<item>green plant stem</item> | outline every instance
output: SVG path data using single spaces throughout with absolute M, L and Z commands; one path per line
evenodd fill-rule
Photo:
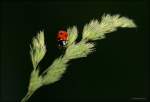
M 28 93 L 22 98 L 21 102 L 27 102 L 30 97 L 32 96 L 35 91 L 28 91 Z

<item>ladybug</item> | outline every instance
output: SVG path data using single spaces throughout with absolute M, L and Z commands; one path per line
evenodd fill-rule
M 58 47 L 62 47 L 61 48 L 66 46 L 68 38 L 68 33 L 66 31 L 60 30 L 57 35 L 56 39 L 58 44 Z

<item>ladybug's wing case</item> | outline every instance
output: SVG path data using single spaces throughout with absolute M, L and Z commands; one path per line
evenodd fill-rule
M 63 41 L 67 40 L 68 36 L 68 33 L 65 31 L 59 31 L 57 36 L 57 40 L 65 40 Z

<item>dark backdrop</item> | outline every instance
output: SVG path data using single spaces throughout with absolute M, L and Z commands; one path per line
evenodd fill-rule
M 45 33 L 46 44 L 47 48 L 47 52 L 46 56 L 39 65 L 42 67 L 41 72 L 46 68 L 52 63 L 55 58 L 59 56 L 61 52 L 57 49 L 56 44 L 56 34 L 59 30 L 75 25 L 77 26 L 79 31 L 79 36 L 82 32 L 83 26 L 87 23 L 94 18 L 99 19 L 104 13 L 108 14 L 119 14 L 130 18 L 134 20 L 138 27 L 135 29 L 118 29 L 117 31 L 107 35 L 107 38 L 96 42 L 96 52 L 90 55 L 86 58 L 79 59 L 71 61 L 66 73 L 63 76 L 61 80 L 55 83 L 48 86 L 45 86 L 36 91 L 29 101 L 29 102 L 46 101 L 54 102 L 56 101 L 63 102 L 61 101 L 69 102 L 74 101 L 78 102 L 79 101 L 85 102 L 90 101 L 94 102 L 95 101 L 103 102 L 104 100 L 109 101 L 113 100 L 117 101 L 123 100 L 130 101 L 134 101 L 138 100 L 145 101 L 147 100 L 148 90 L 148 69 L 149 65 L 148 63 L 149 59 L 148 57 L 149 53 L 148 44 L 149 39 L 148 22 L 148 7 L 147 2 L 143 2 L 138 0 L 133 2 L 127 1 L 121 2 L 117 1 L 101 2 L 96 1 L 90 2 L 47 2 L 2 2 L 1 5 L 1 75 L 1 102 L 5 102 L 20 101 L 22 97 L 26 94 L 27 90 L 28 82 L 32 68 L 32 64 L 30 59 L 29 50 L 30 50 L 29 45 L 31 43 L 31 39 L 35 36 L 37 32 L 43 29 Z

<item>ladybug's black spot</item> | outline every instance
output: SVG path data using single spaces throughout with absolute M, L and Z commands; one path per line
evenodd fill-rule
M 67 37 L 67 34 L 66 34 L 63 36 Z

